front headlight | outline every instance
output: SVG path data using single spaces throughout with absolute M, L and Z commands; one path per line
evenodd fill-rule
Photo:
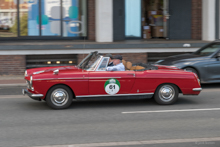
M 32 88 L 32 80 L 33 80 L 32 76 L 30 76 L 30 85 Z
M 27 70 L 26 69 L 24 75 L 26 78 L 27 74 Z
M 30 76 L 30 88 L 33 92 L 34 91 L 33 82 L 33 78 L 34 77 Z

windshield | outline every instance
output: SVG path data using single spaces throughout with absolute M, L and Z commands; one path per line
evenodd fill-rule
M 91 71 L 95 70 L 95 69 L 97 65 L 100 61 L 101 60 L 101 56 L 93 56 L 86 66 L 85 67 L 84 69 L 87 70 Z
M 96 66 L 99 62 L 101 58 L 101 56 L 97 54 L 99 53 L 97 52 L 93 52 L 91 53 L 82 60 L 78 65 L 79 68 L 87 70 L 94 70 Z
M 195 55 L 206 56 L 212 55 L 214 53 L 220 49 L 220 44 L 211 44 L 211 45 L 207 47 L 197 51 L 194 53 Z
M 89 59 L 92 55 L 92 53 L 89 54 L 77 65 L 80 69 L 81 67 L 82 69 L 83 65 L 84 67 L 87 62 L 88 59 L 89 61 Z

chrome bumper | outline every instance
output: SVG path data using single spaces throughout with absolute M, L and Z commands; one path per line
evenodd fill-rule
M 29 97 L 35 100 L 37 100 L 41 101 L 41 97 L 45 96 L 42 94 L 34 94 L 30 92 L 26 89 L 22 89 L 22 94 L 25 95 L 27 94 Z
M 193 88 L 193 91 L 202 91 L 202 88 Z

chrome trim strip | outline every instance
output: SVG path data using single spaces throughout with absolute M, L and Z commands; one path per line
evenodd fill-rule
M 33 81 L 47 80 L 68 80 L 81 79 L 103 79 L 116 78 L 122 78 L 120 77 L 83 77 L 85 78 L 81 77 L 79 78 L 57 78 L 43 79 L 34 79 Z
M 102 64 L 103 56 L 100 56 L 101 58 L 93 71 L 96 71 L 98 68 L 100 64 L 101 62 Z
M 32 94 L 31 97 L 43 97 L 45 95 L 41 94 Z
M 43 71 L 34 72 L 33 75 L 38 74 L 45 72 L 45 70 L 41 70 Z
M 79 98 L 82 97 L 97 97 L 108 96 L 106 97 L 111 96 L 126 96 L 139 95 L 151 95 L 155 93 L 137 93 L 135 94 L 121 94 L 111 95 L 105 94 L 107 95 L 89 95 L 75 96 Z
M 123 78 L 121 77 L 89 77 L 89 79 L 105 79 L 108 78 L 106 79 L 113 78 Z
M 202 88 L 194 88 L 191 90 L 196 91 L 202 91 Z
M 33 81 L 46 80 L 60 80 L 73 79 L 86 79 L 82 77 L 79 78 L 55 78 L 41 79 L 36 79 Z

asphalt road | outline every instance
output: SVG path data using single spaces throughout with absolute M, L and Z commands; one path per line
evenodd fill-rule
M 48 107 L 45 102 L 38 102 L 20 94 L 22 87 L 0 87 L 0 147 L 20 147 L 56 145 L 66 145 L 81 146 L 78 144 L 85 144 L 88 146 L 106 146 L 153 147 L 198 147 L 220 147 L 220 84 L 212 84 L 210 85 L 203 85 L 203 90 L 199 96 L 186 96 L 180 95 L 178 102 L 174 105 L 165 106 L 157 105 L 153 99 L 143 100 L 107 101 L 96 101 L 74 102 L 70 108 L 66 110 L 53 110 Z

